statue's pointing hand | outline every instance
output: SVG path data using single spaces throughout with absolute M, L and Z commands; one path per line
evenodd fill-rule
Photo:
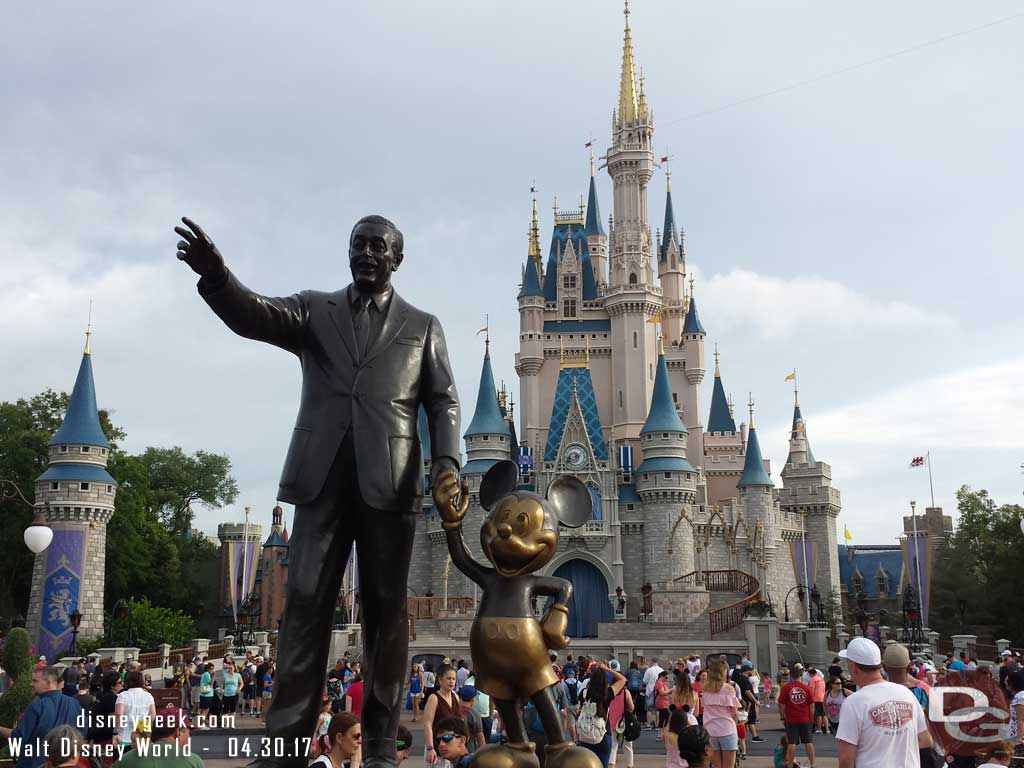
M 208 280 L 217 278 L 225 272 L 224 260 L 216 246 L 202 228 L 187 217 L 183 217 L 182 221 L 189 229 L 177 225 L 173 230 L 184 239 L 178 242 L 177 258 L 187 263 L 195 273 Z
M 434 504 L 446 528 L 459 527 L 469 508 L 470 496 L 468 484 L 464 479 L 460 485 L 457 474 L 454 470 L 448 470 L 438 477 L 433 493 Z

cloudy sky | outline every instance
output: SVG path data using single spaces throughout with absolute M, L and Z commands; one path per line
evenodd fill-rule
M 540 189 L 543 230 L 550 231 L 550 203 L 576 201 L 587 185 L 586 139 L 607 147 L 621 56 L 622 8 L 618 0 L 377 2 L 179 3 L 21 3 L 6 10 L 0 81 L 0 266 L 3 278 L 0 399 L 73 385 L 90 299 L 94 299 L 94 363 L 100 400 L 128 432 L 129 451 L 160 444 L 228 453 L 242 490 L 237 507 L 199 516 L 197 525 L 212 533 L 220 520 L 239 520 L 247 503 L 267 525 L 298 399 L 299 369 L 287 353 L 231 336 L 196 295 L 192 273 L 174 258 L 173 224 L 184 213 L 205 225 L 242 281 L 267 294 L 346 284 L 346 241 L 353 221 L 369 211 L 389 215 L 405 230 L 407 259 L 395 282 L 406 299 L 441 316 L 469 423 L 483 346 L 474 333 L 490 312 L 496 377 L 512 383 L 517 321 L 515 294 L 526 247 L 531 183 Z M 719 343 L 725 384 L 740 403 L 753 390 L 761 439 L 779 473 L 793 395 L 783 376 L 796 366 L 814 454 L 831 465 L 855 542 L 892 543 L 910 499 L 927 503 L 928 473 L 906 469 L 910 457 L 932 450 L 936 502 L 950 510 L 959 484 L 989 489 L 999 501 L 1020 501 L 1024 455 L 1024 354 L 1021 350 L 1022 223 L 1024 18 L 1019 2 L 991 0 L 836 3 L 634 0 L 632 18 L 637 62 L 644 68 L 658 154 L 672 154 L 677 221 L 682 223 L 709 345 Z M 652 223 L 662 221 L 664 178 L 652 181 Z M 611 207 L 610 181 L 599 179 L 604 215 Z

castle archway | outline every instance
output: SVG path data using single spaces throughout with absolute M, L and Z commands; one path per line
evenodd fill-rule
M 571 637 L 596 637 L 598 633 L 598 623 L 613 621 L 613 612 L 609 597 L 610 589 L 605 576 L 597 566 L 590 562 L 581 558 L 575 557 L 564 562 L 554 571 L 553 576 L 568 580 L 573 586 L 573 593 L 569 603 L 569 613 L 567 635 Z

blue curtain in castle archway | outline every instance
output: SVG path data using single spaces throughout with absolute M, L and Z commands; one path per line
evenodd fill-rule
M 567 634 L 571 637 L 597 637 L 598 622 L 611 622 L 613 618 L 612 607 L 608 598 L 609 590 L 606 580 L 598 568 L 589 562 L 581 559 L 573 559 L 563 564 L 554 572 L 554 576 L 565 579 L 573 585 L 573 594 L 570 600 L 568 626 Z

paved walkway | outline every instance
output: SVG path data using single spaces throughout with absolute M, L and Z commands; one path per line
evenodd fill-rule
M 193 736 L 193 751 L 204 759 L 205 765 L 211 768 L 240 768 L 252 760 L 241 757 L 228 759 L 228 739 L 236 739 L 233 752 L 242 755 L 241 744 L 247 736 L 255 747 L 262 732 L 257 721 L 249 718 L 238 718 L 234 731 L 198 732 Z M 774 750 L 782 734 L 782 728 L 776 709 L 761 710 L 760 734 L 766 741 L 762 743 L 751 743 L 748 738 L 748 759 L 737 762 L 736 768 L 772 768 Z M 653 732 L 645 731 L 638 741 L 634 742 L 635 760 L 632 768 L 665 768 L 664 748 Z M 815 736 L 816 764 L 817 768 L 838 768 L 836 743 L 833 736 Z M 422 752 L 422 731 L 419 723 L 412 723 L 410 714 L 403 713 L 402 721 L 414 734 L 414 748 L 418 755 Z M 809 765 L 803 747 L 798 747 L 797 759 L 801 766 Z M 423 768 L 423 762 L 415 758 L 405 764 L 410 768 Z M 620 761 L 619 768 L 629 768 Z

